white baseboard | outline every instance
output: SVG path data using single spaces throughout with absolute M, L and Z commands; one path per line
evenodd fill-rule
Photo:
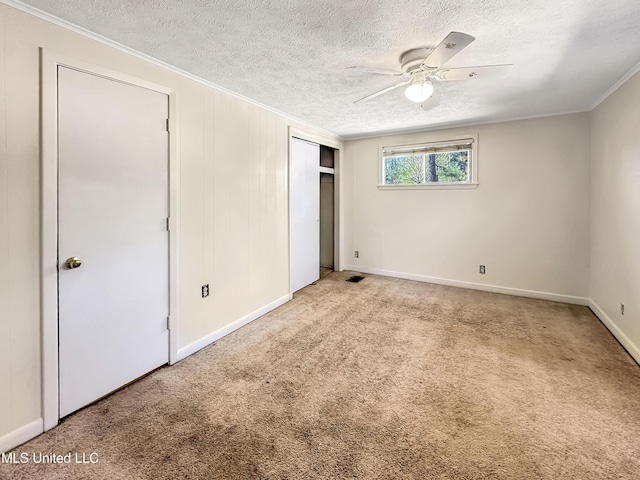
M 0 437 L 0 452 L 6 452 L 41 434 L 44 430 L 42 417 L 35 420 L 11 432 Z
M 640 365 L 640 350 L 639 346 L 633 343 L 613 320 L 591 299 L 589 303 L 589 307 L 593 312 L 619 342 L 635 360 Z
M 535 291 L 475 283 L 431 277 L 421 275 L 398 272 L 360 266 L 352 265 L 346 265 L 344 270 L 352 270 L 358 272 L 385 276 L 455 287 L 478 290 L 509 295 L 573 304 L 585 306 L 589 306 L 589 299 L 587 298 Z
M 181 360 L 245 325 L 289 301 L 290 299 L 290 293 L 272 302 L 229 324 L 184 347 L 180 348 L 179 347 L 176 362 Z

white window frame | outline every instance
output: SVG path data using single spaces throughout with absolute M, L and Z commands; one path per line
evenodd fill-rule
M 478 134 L 466 134 L 462 135 L 449 135 L 440 139 L 414 144 L 388 145 L 379 145 L 379 159 L 378 163 L 379 169 L 379 177 L 378 189 L 383 190 L 441 189 L 475 189 L 478 185 Z M 470 141 L 471 145 L 469 160 L 469 174 L 468 181 L 464 182 L 430 182 L 418 184 L 389 185 L 384 183 L 385 177 L 385 152 L 392 150 L 405 150 L 408 152 L 433 147 L 460 144 Z

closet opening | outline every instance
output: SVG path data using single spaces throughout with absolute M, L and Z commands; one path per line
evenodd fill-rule
M 320 199 L 320 213 L 319 217 L 320 221 L 320 257 L 319 261 L 320 267 L 319 276 L 322 278 L 332 272 L 334 268 L 334 257 L 335 219 L 334 215 L 335 207 L 335 190 L 334 173 L 335 149 L 320 144 L 320 170 L 319 177 L 320 187 L 319 191 Z
M 290 292 L 293 293 L 327 275 L 336 268 L 336 234 L 337 184 L 335 176 L 337 163 L 337 153 L 335 148 L 292 136 L 290 154 Z

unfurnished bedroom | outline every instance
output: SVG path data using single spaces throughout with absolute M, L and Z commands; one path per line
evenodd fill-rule
M 640 463 L 640 5 L 633 0 L 517 1 L 217 1 L 109 2 L 0 0 L 0 479 L 564 479 L 568 480 L 637 479 Z

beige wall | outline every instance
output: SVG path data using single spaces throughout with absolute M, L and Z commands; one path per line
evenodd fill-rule
M 583 301 L 588 297 L 589 259 L 589 128 L 588 114 L 575 114 L 462 128 L 348 141 L 345 145 L 347 164 L 343 171 L 350 191 L 346 192 L 346 257 L 353 268 L 372 272 L 389 271 L 423 277 L 494 286 L 531 292 L 545 292 L 563 299 Z M 443 140 L 455 134 L 479 134 L 479 187 L 468 190 L 378 190 L 380 147 Z M 478 264 L 486 265 L 486 276 L 478 273 Z M 359 259 L 353 258 L 353 250 L 359 250 Z
M 177 93 L 180 149 L 180 192 L 178 298 L 178 348 L 182 348 L 289 294 L 288 249 L 288 128 L 293 126 L 319 136 L 326 135 L 289 119 L 54 25 L 0 4 L 0 366 L 0 444 L 20 429 L 39 420 L 42 415 L 41 402 L 39 260 L 40 238 L 39 47 L 175 89 Z M 200 288 L 205 282 L 211 284 L 212 294 L 206 301 L 201 298 Z
M 633 356 L 640 362 L 640 130 L 640 74 L 636 74 L 591 113 L 592 156 L 591 169 L 591 291 L 592 307 Z M 625 315 L 620 315 L 620 302 L 625 304 Z
M 589 297 L 589 277 L 594 308 L 616 334 L 633 347 L 640 345 L 639 310 L 640 170 L 637 133 L 640 78 L 638 74 L 590 114 L 578 114 L 430 132 L 348 141 L 341 156 L 341 191 L 347 259 L 353 268 L 406 273 L 421 277 L 501 287 L 516 293 L 541 292 L 570 299 Z M 288 294 L 287 130 L 291 126 L 324 136 L 292 120 L 0 4 L 0 366 L 0 443 L 18 430 L 41 419 L 41 402 L 39 260 L 40 237 L 39 52 L 40 47 L 175 89 L 177 93 L 180 146 L 180 216 L 178 348 L 183 348 Z M 378 191 L 379 146 L 435 140 L 459 133 L 479 134 L 479 186 L 476 190 Z M 207 301 L 200 298 L 200 285 L 210 283 L 213 292 Z M 626 304 L 626 316 L 617 314 L 621 300 Z M 487 275 L 478 275 L 479 263 L 487 265 Z M 361 251 L 358 261 L 351 256 L 355 249 Z
M 39 292 L 39 211 L 38 76 L 38 49 L 15 38 L 7 9 L 0 7 L 0 76 L 0 339 L 0 386 L 0 436 L 25 425 L 40 417 L 41 397 L 40 393 Z M 23 81 L 32 76 L 34 81 Z

